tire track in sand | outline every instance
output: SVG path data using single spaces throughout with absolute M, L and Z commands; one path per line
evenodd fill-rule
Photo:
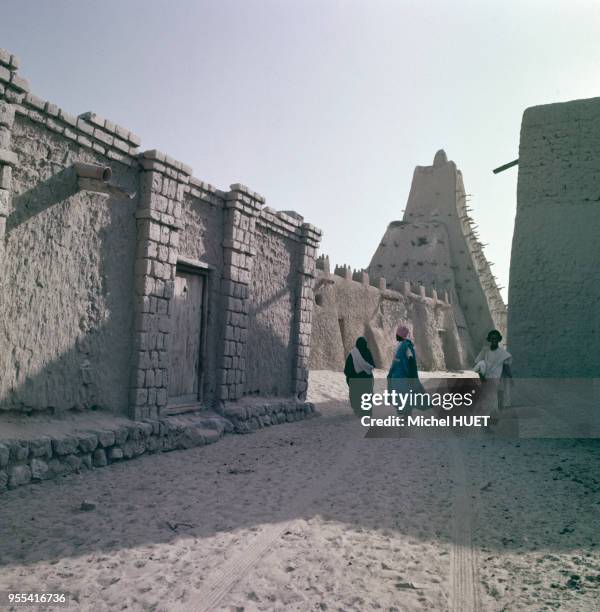
M 184 602 L 178 602 L 168 608 L 169 610 L 178 611 L 210 612 L 215 610 L 236 584 L 268 553 L 270 549 L 298 519 L 294 518 L 277 523 L 268 525 L 244 547 L 237 550 L 233 556 L 223 563 L 210 574 L 199 589 L 191 590 L 191 597 Z M 328 466 L 324 478 L 315 478 L 312 484 L 295 497 L 282 514 L 282 516 L 292 514 L 296 516 L 326 490 L 333 481 L 337 478 L 352 459 L 357 447 L 356 442 L 364 437 L 357 435 L 357 431 L 362 432 L 362 428 L 356 429 L 353 418 L 347 426 L 341 427 L 347 431 L 340 431 L 338 435 L 343 441 L 343 446 L 334 465 Z
M 481 607 L 478 586 L 477 556 L 472 543 L 472 505 L 470 497 L 462 446 L 460 440 L 453 439 L 449 442 L 451 451 L 454 480 L 452 548 L 451 555 L 451 575 L 450 608 L 451 612 L 481 612 Z

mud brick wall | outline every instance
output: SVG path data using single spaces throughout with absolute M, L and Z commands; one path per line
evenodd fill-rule
M 278 212 L 265 207 L 265 198 L 238 183 L 223 192 L 191 176 L 192 168 L 157 150 L 139 152 L 140 139 L 129 130 L 91 111 L 75 116 L 30 93 L 28 83 L 17 75 L 18 59 L 0 49 L 0 347 L 0 413 L 62 412 L 100 409 L 139 420 L 163 418 L 169 410 L 170 351 L 174 288 L 178 267 L 200 269 L 208 281 L 207 317 L 201 379 L 203 407 L 223 411 L 250 393 L 284 398 L 294 414 L 303 410 L 308 373 L 315 259 L 321 233 L 295 213 Z M 97 178 L 80 176 L 80 163 L 94 166 Z M 242 410 L 235 418 L 243 424 L 258 415 Z
M 136 198 L 130 199 L 126 193 L 103 194 L 79 190 L 72 167 L 74 160 L 110 166 L 115 181 L 127 192 L 137 193 L 138 172 L 128 151 L 135 150 L 135 136 L 124 130 L 123 147 L 127 153 L 101 142 L 95 135 L 108 141 L 110 133 L 85 119 L 67 115 L 51 104 L 28 93 L 26 82 L 10 73 L 17 90 L 9 83 L 0 84 L 0 158 L 10 163 L 0 163 L 2 190 L 0 277 L 2 292 L 0 306 L 0 410 L 58 413 L 65 410 L 98 407 L 121 413 L 128 408 L 127 383 L 131 345 L 133 268 L 127 264 L 134 257 Z M 111 158 L 109 152 L 127 159 L 128 163 Z
M 523 115 L 520 140 L 517 207 L 511 257 L 509 297 L 509 349 L 512 354 L 515 374 L 524 377 L 599 377 L 598 346 L 600 339 L 600 243 L 598 236 L 600 225 L 600 159 L 597 152 L 600 139 L 600 98 L 531 107 Z
M 292 365 L 294 358 L 294 344 L 293 339 L 294 327 L 297 262 L 297 243 L 265 225 L 259 225 L 256 230 L 256 253 L 254 260 L 249 303 L 248 324 L 248 348 L 246 360 L 246 393 L 258 395 L 284 395 L 292 393 Z M 284 372 L 280 372 L 280 363 L 287 363 L 291 366 Z
M 467 359 L 455 319 L 455 312 L 446 292 L 438 294 L 436 289 L 415 283 L 403 282 L 400 291 L 388 289 L 384 278 L 373 279 L 364 271 L 353 271 L 347 267 L 336 267 L 334 273 L 330 273 L 328 257 L 320 257 L 317 263 L 319 267 L 315 285 L 314 316 L 311 337 L 310 368 L 343 371 L 346 357 L 360 335 L 366 337 L 377 368 L 389 369 L 397 343 L 395 339 L 396 328 L 401 323 L 408 326 L 416 348 L 419 367 L 425 370 L 442 370 L 448 368 L 459 368 Z

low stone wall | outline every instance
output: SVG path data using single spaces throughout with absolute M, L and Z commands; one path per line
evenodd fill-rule
M 265 401 L 261 400 L 248 404 L 234 403 L 225 407 L 224 414 L 236 433 L 250 433 L 260 428 L 283 423 L 297 421 L 318 415 L 313 404 L 308 402 L 285 401 L 274 399 Z
M 116 421 L 113 427 L 108 426 L 101 429 L 79 430 L 75 427 L 67 433 L 2 439 L 0 443 L 0 492 L 33 482 L 51 479 L 72 473 L 106 466 L 116 462 L 135 458 L 144 454 L 186 449 L 216 442 L 226 433 L 250 433 L 262 427 L 309 418 L 317 414 L 313 404 L 291 400 L 256 400 L 248 405 L 233 404 L 227 407 L 225 417 L 215 413 L 173 416 L 154 420 L 132 421 Z

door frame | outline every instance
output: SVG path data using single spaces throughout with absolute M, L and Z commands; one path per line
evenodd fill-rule
M 168 397 L 167 414 L 176 414 L 196 410 L 204 403 L 204 389 L 207 359 L 207 334 L 209 315 L 209 294 L 212 288 L 213 272 L 213 267 L 200 261 L 179 256 L 177 262 L 175 271 L 204 277 L 203 278 L 203 286 L 201 310 L 199 354 L 198 359 L 198 389 L 195 401 L 173 402 L 173 398 Z

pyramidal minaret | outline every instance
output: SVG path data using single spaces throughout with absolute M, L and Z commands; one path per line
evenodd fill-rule
M 444 150 L 436 152 L 432 166 L 416 166 L 414 173 L 408 200 L 402 221 L 394 221 L 389 224 L 369 266 L 369 273 L 385 278 L 390 288 L 400 290 L 405 280 L 434 286 L 440 291 L 447 291 L 454 305 L 454 315 L 461 338 L 471 357 L 483 343 L 488 332 L 495 327 L 506 335 L 506 308 L 478 237 L 476 226 L 470 212 L 461 172 L 453 161 L 449 161 Z

